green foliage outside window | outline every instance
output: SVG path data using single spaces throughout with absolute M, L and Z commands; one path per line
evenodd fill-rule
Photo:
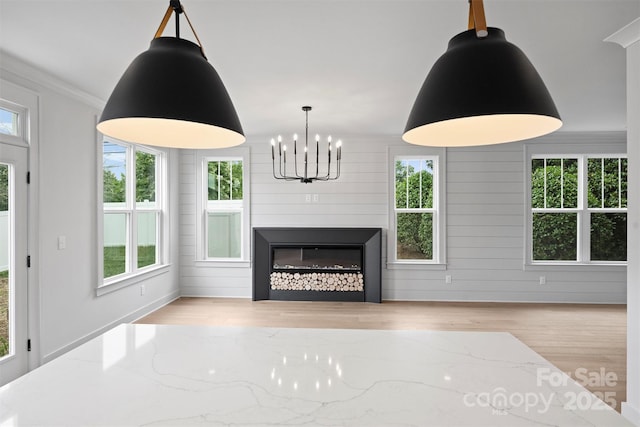
M 531 179 L 531 206 L 535 209 L 550 209 L 555 211 L 545 212 L 534 212 L 532 219 L 532 254 L 534 260 L 578 260 L 578 194 L 580 190 L 578 171 L 579 158 L 554 159 L 533 159 Z M 627 158 L 589 158 L 586 163 L 587 181 L 586 202 L 590 215 L 584 215 L 582 221 L 590 221 L 590 261 L 626 261 L 627 217 L 626 212 L 598 212 L 597 209 L 624 209 L 627 205 Z
M 208 162 L 208 200 L 242 200 L 243 196 L 243 170 L 242 161 L 238 160 L 230 161 L 214 161 Z
M 156 198 L 156 157 L 155 155 L 139 151 L 136 151 L 136 202 L 146 202 L 144 201 L 154 202 Z
M 429 160 L 403 160 L 395 162 L 395 203 L 396 209 L 432 209 L 434 197 L 433 180 L 433 162 Z M 433 212 L 419 212 L 403 211 L 396 213 L 396 233 L 397 259 L 433 260 Z
M 8 211 L 9 205 L 9 185 L 8 176 L 9 166 L 2 164 L 0 167 L 0 211 Z
M 157 263 L 157 212 L 160 207 L 153 203 L 157 201 L 157 156 L 134 148 L 106 141 L 103 144 L 103 199 L 105 211 L 104 222 L 105 228 L 104 233 L 110 242 L 103 247 L 104 279 L 127 272 L 128 261 L 132 255 L 131 248 L 127 248 L 129 239 L 137 250 L 137 266 L 131 266 L 132 269 L 146 267 Z M 133 210 L 137 211 L 137 236 L 128 236 L 131 226 L 130 221 L 132 216 L 125 212 Z M 127 203 L 127 173 L 135 181 L 134 190 L 135 198 Z M 130 151 L 134 150 L 134 175 L 128 172 Z

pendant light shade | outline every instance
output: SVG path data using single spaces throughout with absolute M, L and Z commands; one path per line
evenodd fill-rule
M 228 147 L 238 145 L 245 141 L 241 125 L 229 95 L 218 74 L 204 56 L 201 46 L 179 37 L 156 37 L 151 42 L 150 48 L 135 58 L 115 87 L 103 111 L 97 127 L 99 131 L 108 136 L 130 142 L 155 146 L 199 149 Z M 183 11 L 181 7 L 176 12 L 176 22 Z M 168 15 L 158 31 L 160 34 Z
M 450 40 L 447 51 L 437 61 L 427 76 L 411 111 L 402 139 L 410 144 L 452 147 L 497 144 L 533 138 L 553 132 L 561 127 L 562 122 L 554 103 L 543 81 L 524 53 L 517 47 L 507 41 L 503 31 L 497 28 L 487 28 L 481 34 L 477 28 L 460 33 Z

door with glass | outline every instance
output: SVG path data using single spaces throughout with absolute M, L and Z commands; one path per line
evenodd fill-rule
M 27 266 L 27 172 L 28 148 L 4 143 L 0 132 L 0 386 L 27 372 L 28 368 L 28 309 Z

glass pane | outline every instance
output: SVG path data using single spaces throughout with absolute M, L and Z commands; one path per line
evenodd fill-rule
M 208 236 L 207 240 L 208 244 L 208 258 L 241 258 L 241 242 L 242 236 L 241 232 L 242 220 L 241 212 L 209 212 L 207 217 L 208 225 Z
M 114 207 L 121 206 L 125 206 L 126 200 L 126 147 L 106 141 L 103 144 L 103 199 L 104 203 L 110 203 Z
M 589 190 L 588 199 L 590 208 L 615 208 L 626 207 L 626 196 L 627 163 L 626 159 L 612 158 L 590 158 L 588 161 L 588 186 Z
M 395 161 L 395 192 L 396 208 L 404 208 L 408 207 L 407 202 L 407 167 L 406 162 L 402 161 Z
M 138 258 L 137 265 L 139 269 L 146 266 L 152 265 L 157 263 L 157 253 L 156 249 L 157 245 L 157 220 L 158 216 L 157 212 L 139 212 L 137 216 L 138 223 L 137 226 L 137 245 L 138 243 L 137 254 Z
M 561 195 L 562 187 L 562 176 L 561 159 L 547 159 L 546 162 L 545 174 L 546 180 L 546 208 L 562 208 L 562 199 Z
M 433 182 L 434 166 L 432 160 L 416 159 L 396 161 L 396 171 L 395 175 L 396 189 L 396 208 L 412 208 L 416 209 L 433 207 Z
M 11 350 L 10 346 L 11 340 L 9 333 L 11 329 L 9 322 L 11 318 L 10 313 L 12 307 L 10 289 L 10 261 L 9 257 L 11 252 L 10 231 L 9 192 L 10 194 L 9 177 L 10 169 L 8 165 L 4 164 L 0 164 L 0 358 L 10 354 Z
M 397 240 L 397 259 L 433 260 L 433 213 L 396 213 Z
M 104 278 L 111 277 L 123 273 L 127 270 L 127 236 L 128 214 L 124 213 L 106 213 L 104 216 L 104 248 L 103 252 L 104 266 Z
M 533 234 L 533 260 L 577 260 L 577 213 L 534 213 L 532 230 Z
M 565 158 L 562 162 L 562 176 L 563 188 L 562 192 L 563 198 L 563 208 L 578 208 L 578 163 L 577 159 Z
M 231 196 L 233 200 L 243 200 L 243 166 L 242 161 L 233 161 L 231 166 L 232 168 L 232 192 Z
M 603 178 L 604 208 L 618 208 L 620 203 L 620 191 L 619 184 L 620 182 L 619 159 L 604 158 L 603 161 Z
M 591 213 L 591 260 L 596 261 L 626 261 L 627 257 L 627 217 L 626 213 Z
M 544 159 L 532 159 L 531 184 L 531 194 L 532 208 L 545 208 L 545 181 L 544 177 L 545 171 L 545 163 Z
M 621 189 L 621 208 L 627 208 L 627 177 L 628 169 L 627 171 L 628 163 L 627 158 L 620 159 L 621 166 L 620 164 L 621 171 L 621 185 L 620 183 Z
M 218 178 L 219 172 L 219 162 L 215 161 L 216 162 L 208 162 L 208 180 L 208 200 L 212 201 L 219 200 L 219 182 Z
M 156 207 L 156 155 L 138 151 L 136 153 L 136 201 L 138 207 Z
M 19 132 L 18 122 L 19 114 L 15 112 L 6 109 L 0 108 L 0 132 L 7 135 L 18 136 Z

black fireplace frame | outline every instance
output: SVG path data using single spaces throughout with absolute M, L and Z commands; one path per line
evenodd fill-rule
M 253 231 L 253 272 L 253 300 L 341 301 L 353 301 L 381 303 L 381 251 L 382 229 L 378 228 L 311 228 L 255 227 Z M 270 275 L 273 270 L 273 248 L 298 246 L 311 247 L 362 247 L 362 272 L 365 280 L 364 291 L 296 291 L 272 290 L 270 284 Z

